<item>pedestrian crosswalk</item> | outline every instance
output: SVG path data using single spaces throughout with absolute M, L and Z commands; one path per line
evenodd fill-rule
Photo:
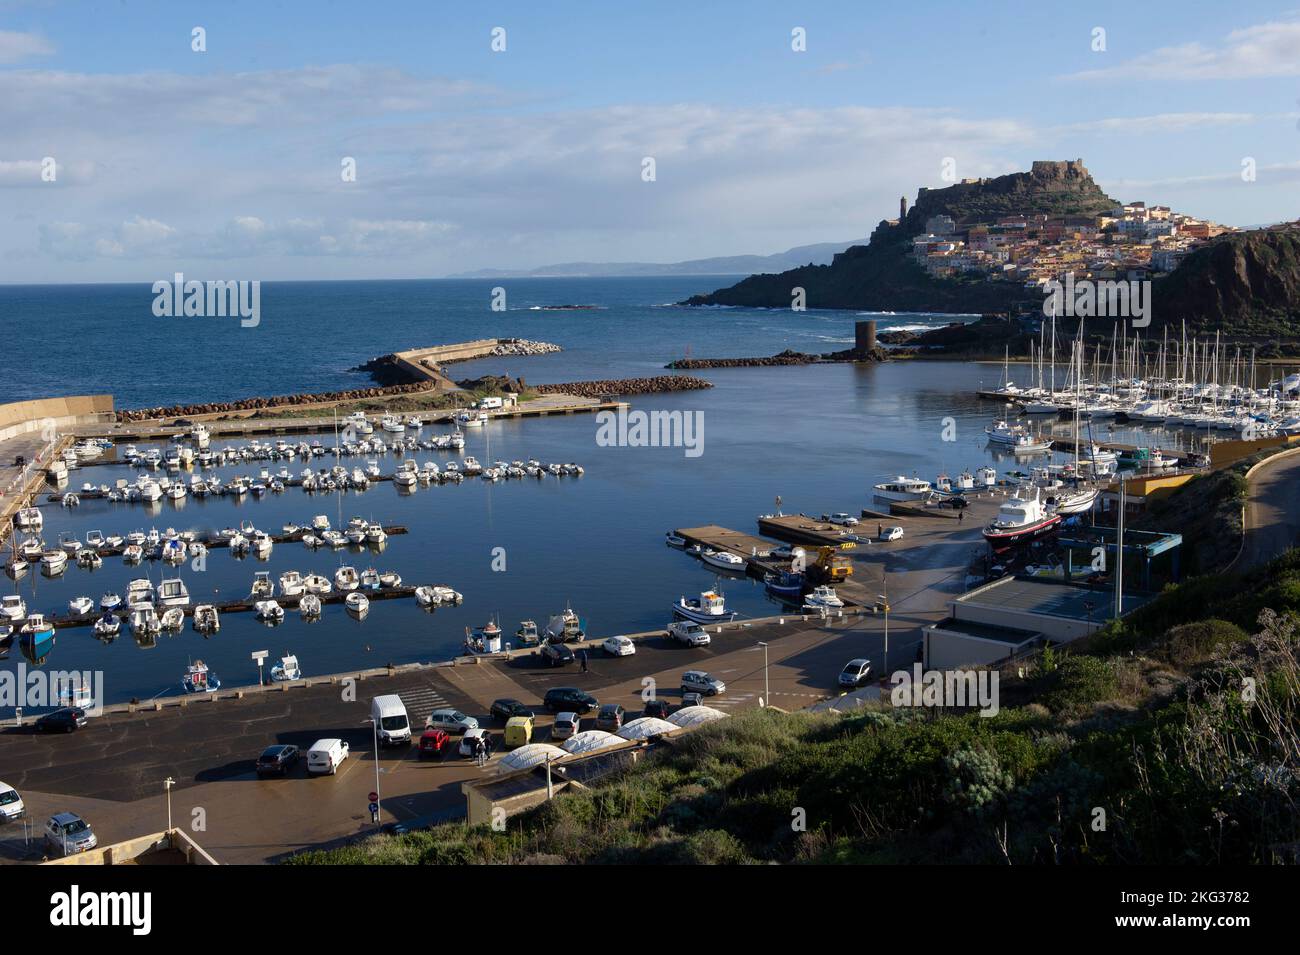
M 408 718 L 413 727 L 421 727 L 429 715 L 433 710 L 450 706 L 449 701 L 436 690 L 431 684 L 423 684 L 401 690 L 398 694 L 407 710 Z

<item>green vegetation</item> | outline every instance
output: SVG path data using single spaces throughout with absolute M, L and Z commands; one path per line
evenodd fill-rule
M 451 823 L 402 837 L 377 837 L 337 850 L 305 853 L 294 864 L 411 863 L 936 863 L 1265 863 L 1298 861 L 1300 781 L 1300 552 L 1292 552 L 1268 566 L 1241 578 L 1203 577 L 1170 589 L 1147 608 L 1065 651 L 1055 650 L 1000 676 L 1001 711 L 990 719 L 971 712 L 876 708 L 848 715 L 751 711 L 720 721 L 654 752 L 633 769 L 509 820 L 503 833 Z

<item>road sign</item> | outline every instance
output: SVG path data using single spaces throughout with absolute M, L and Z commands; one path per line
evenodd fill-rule
M 368 798 L 371 803 L 376 803 L 379 799 L 379 794 L 373 791 L 369 793 Z
M 379 804 L 372 801 L 369 805 L 369 811 L 373 814 L 377 813 L 379 809 Z

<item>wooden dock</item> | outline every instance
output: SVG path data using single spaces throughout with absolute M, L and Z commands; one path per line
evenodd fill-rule
M 845 550 L 856 549 L 857 543 L 843 539 L 846 533 L 854 533 L 853 529 L 844 527 L 802 514 L 794 515 L 769 515 L 758 518 L 758 524 L 760 532 L 774 538 L 792 543 L 834 547 Z
M 675 532 L 689 543 L 720 551 L 728 551 L 743 557 L 766 557 L 775 544 L 769 540 L 714 524 L 696 527 L 680 528 Z

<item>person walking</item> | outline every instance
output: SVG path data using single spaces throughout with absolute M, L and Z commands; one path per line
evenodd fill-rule
M 585 673 L 589 672 L 588 659 L 588 655 L 586 649 L 584 648 L 579 651 L 579 658 L 581 666 L 581 672 Z
M 476 761 L 479 767 L 483 767 L 486 763 L 486 747 L 482 737 L 480 736 L 476 738 L 474 746 Z

